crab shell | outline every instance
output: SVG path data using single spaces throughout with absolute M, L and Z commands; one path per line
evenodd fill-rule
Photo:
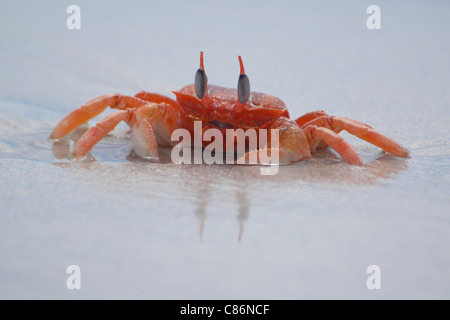
M 211 128 L 219 129 L 224 135 L 226 129 L 268 129 L 281 117 L 289 118 L 289 113 L 284 103 L 281 99 L 275 97 L 264 93 L 252 92 L 248 101 L 245 103 L 239 103 L 236 89 L 226 88 L 212 85 L 208 85 L 208 92 L 201 100 L 196 96 L 194 84 L 190 84 L 177 91 L 173 92 L 176 96 L 178 102 L 181 108 L 181 127 L 193 132 L 194 126 L 194 121 L 202 121 L 203 132 Z

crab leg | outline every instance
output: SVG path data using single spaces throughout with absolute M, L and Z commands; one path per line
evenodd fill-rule
M 135 95 L 135 97 L 149 102 L 157 103 L 161 103 L 163 102 L 168 104 L 175 108 L 177 110 L 179 110 L 179 106 L 178 102 L 166 96 L 155 93 L 153 93 L 145 91 L 141 91 Z
M 79 159 L 85 156 L 92 148 L 95 145 L 111 131 L 122 121 L 126 121 L 130 118 L 131 110 L 122 110 L 113 113 L 105 118 L 99 121 L 96 125 L 92 127 L 83 134 L 76 144 L 74 149 L 71 156 L 75 159 Z
M 134 150 L 139 157 L 146 159 L 158 159 L 159 157 L 157 149 L 158 145 L 170 145 L 170 138 L 172 133 L 179 125 L 179 114 L 174 110 L 172 106 L 165 103 L 158 104 L 145 102 L 147 103 L 139 108 L 136 108 L 117 111 L 98 122 L 95 126 L 90 128 L 80 139 L 77 143 L 72 154 L 73 158 L 78 159 L 86 155 L 92 148 L 96 144 L 112 130 L 123 120 L 130 126 Z
M 50 137 L 52 139 L 60 139 L 75 129 L 82 124 L 88 121 L 101 113 L 109 106 L 112 108 L 120 109 L 135 108 L 139 107 L 147 103 L 147 102 L 138 98 L 130 96 L 124 96 L 120 94 L 110 94 L 101 96 L 90 101 L 70 113 L 60 121 L 53 131 Z
M 312 120 L 303 125 L 301 129 L 305 130 L 310 126 L 324 127 L 336 133 L 342 130 L 345 130 L 350 133 L 396 156 L 401 157 L 409 157 L 409 151 L 405 148 L 391 139 L 381 134 L 371 127 L 361 122 L 343 117 L 327 116 L 323 116 Z M 323 140 L 320 135 L 311 136 L 310 147 L 313 152 L 322 139 Z
M 307 113 L 300 117 L 295 120 L 299 127 L 301 127 L 305 124 L 314 119 L 319 118 L 317 117 L 327 116 L 327 115 L 324 111 L 320 110 L 318 111 L 316 111 Z
M 312 141 L 318 138 L 322 140 L 326 143 L 340 155 L 343 160 L 352 165 L 357 165 L 361 166 L 363 164 L 359 156 L 352 146 L 347 143 L 343 138 L 333 131 L 327 128 L 323 127 L 319 127 L 312 125 L 307 127 L 304 131 L 308 141 Z
M 369 126 L 357 121 L 342 117 L 331 117 L 331 122 L 334 127 L 338 127 L 372 144 L 377 146 L 382 149 L 398 157 L 409 157 L 409 151 L 405 148 L 399 144 L 387 137 L 381 134 Z
M 122 110 L 116 112 L 99 121 L 95 126 L 90 128 L 80 139 L 77 143 L 73 151 L 72 156 L 75 159 L 79 159 L 85 156 L 93 147 L 122 121 L 126 122 L 130 125 L 133 144 L 133 147 L 137 155 L 146 159 L 158 159 L 159 157 L 157 147 L 157 142 L 151 125 L 147 118 L 141 115 L 147 106 L 141 107 L 143 108 Z
M 322 110 L 321 110 L 316 111 L 307 113 L 300 117 L 295 120 L 296 123 L 301 127 L 305 125 L 307 123 L 317 118 L 325 116 L 329 116 Z M 328 145 L 323 141 L 319 141 L 316 146 L 315 149 L 322 149 L 328 147 Z M 340 129 L 338 130 L 333 130 L 334 132 L 339 133 Z

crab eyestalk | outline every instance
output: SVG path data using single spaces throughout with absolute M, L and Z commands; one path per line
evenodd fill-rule
M 238 94 L 238 99 L 241 104 L 246 103 L 248 100 L 250 96 L 250 84 L 249 79 L 245 72 L 241 56 L 238 56 L 239 61 L 240 65 L 240 75 L 239 75 L 237 88 Z
M 204 69 L 203 58 L 203 52 L 201 52 L 200 55 L 200 67 L 197 71 L 195 77 L 195 91 L 198 98 L 202 99 L 207 91 L 207 77 Z

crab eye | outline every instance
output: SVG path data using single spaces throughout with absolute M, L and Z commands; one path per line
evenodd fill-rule
M 250 85 L 248 76 L 246 74 L 242 74 L 239 76 L 238 85 L 238 98 L 240 103 L 244 103 L 248 101 L 250 94 Z
M 195 91 L 198 98 L 202 99 L 204 96 L 206 91 L 207 81 L 207 77 L 205 71 L 201 69 L 198 69 L 195 76 Z
M 202 99 L 204 96 L 206 92 L 207 84 L 207 78 L 206 74 L 204 70 L 203 59 L 203 52 L 201 52 L 200 55 L 200 67 L 197 71 L 195 77 L 195 91 L 198 98 Z
M 245 73 L 241 57 L 240 56 L 238 57 L 240 64 L 240 74 L 239 76 L 237 89 L 238 91 L 238 99 L 240 103 L 246 103 L 248 100 L 250 96 L 250 84 L 248 76 Z

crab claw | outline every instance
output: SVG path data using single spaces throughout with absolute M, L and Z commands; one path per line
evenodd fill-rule
M 131 133 L 131 138 L 133 143 L 133 147 L 136 154 L 140 157 L 144 159 L 151 160 L 159 160 L 158 146 L 154 132 L 152 127 L 148 119 L 144 115 L 145 110 L 146 106 L 136 110 L 133 114 L 130 121 Z

